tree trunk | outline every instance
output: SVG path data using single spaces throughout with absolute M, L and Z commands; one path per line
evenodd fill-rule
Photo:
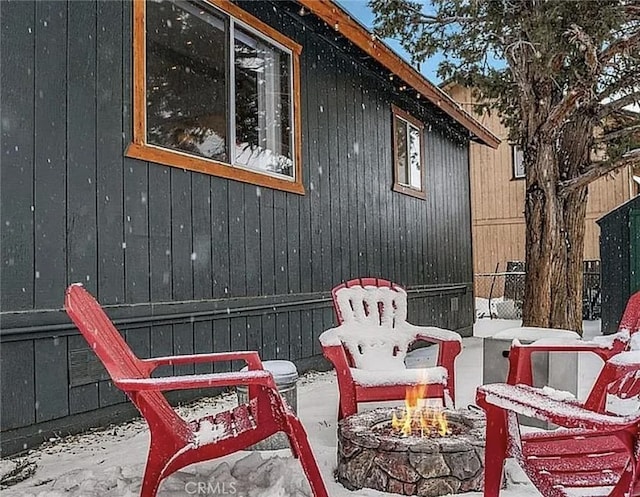
M 527 174 L 527 188 L 525 204 L 526 234 L 526 275 L 523 314 L 523 325 L 569 329 L 582 332 L 583 261 L 586 211 L 588 188 L 584 187 L 568 192 L 559 187 L 559 180 L 574 177 L 579 174 L 583 165 L 588 163 L 590 142 L 594 133 L 589 118 L 585 117 L 566 124 L 561 136 L 562 144 L 559 153 L 552 144 L 553 140 L 543 139 L 535 149 Z

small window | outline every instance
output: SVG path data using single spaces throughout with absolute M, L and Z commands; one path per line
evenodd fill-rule
M 392 106 L 393 118 L 394 177 L 393 190 L 399 192 L 424 199 L 426 195 L 424 184 L 424 177 L 423 133 L 424 129 L 422 123 L 397 107 Z
M 299 46 L 229 2 L 221 0 L 137 0 L 134 4 L 134 139 L 126 154 L 131 156 L 168 165 L 297 193 L 304 193 L 301 180 L 299 102 Z
M 522 179 L 526 177 L 524 165 L 524 161 L 523 152 L 520 148 L 515 145 L 511 145 L 512 153 L 513 175 L 513 179 Z

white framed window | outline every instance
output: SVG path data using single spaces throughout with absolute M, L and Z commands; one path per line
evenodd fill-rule
M 526 177 L 526 174 L 524 166 L 524 160 L 523 151 L 516 145 L 511 145 L 512 155 L 512 173 L 514 179 L 522 179 Z
M 394 181 L 393 190 L 402 193 L 420 198 L 426 198 L 425 183 L 423 134 L 424 136 L 424 127 L 422 123 L 396 106 L 392 106 L 393 130 L 394 172 Z

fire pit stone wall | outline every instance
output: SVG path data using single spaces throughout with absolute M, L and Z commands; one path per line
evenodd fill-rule
M 391 420 L 392 409 L 381 408 L 352 416 L 341 421 L 338 428 L 338 464 L 336 474 L 338 481 L 351 491 L 365 487 L 387 492 L 426 497 L 433 497 L 448 494 L 482 490 L 485 435 L 485 422 L 483 414 L 465 410 L 446 410 L 447 418 L 463 428 L 460 434 L 437 438 L 399 437 L 380 433 L 374 428 Z

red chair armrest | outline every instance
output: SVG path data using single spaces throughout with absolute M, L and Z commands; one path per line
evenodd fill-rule
M 171 365 L 193 364 L 197 363 L 244 360 L 247 364 L 249 370 L 259 370 L 263 369 L 262 363 L 257 351 L 242 351 L 240 352 L 232 352 L 212 353 L 161 357 L 145 359 L 141 362 L 150 365 L 151 371 L 160 366 Z
M 560 400 L 545 394 L 539 389 L 524 385 L 510 385 L 502 383 L 479 386 L 476 395 L 476 402 L 482 407 L 490 405 L 538 419 L 545 420 L 566 428 L 580 428 L 593 430 L 618 431 L 636 425 L 640 422 L 640 415 L 630 416 L 619 416 L 600 413 L 587 409 L 577 402 Z
M 344 373 L 350 380 L 351 378 L 350 368 L 345 350 L 342 345 L 323 345 L 322 347 L 325 358 L 331 362 L 338 373 L 344 371 Z
M 157 378 L 127 378 L 114 380 L 114 384 L 119 388 L 125 391 L 163 391 L 218 387 L 245 385 L 249 386 L 252 385 L 269 387 L 274 390 L 276 389 L 275 383 L 270 372 L 265 370 L 257 370 L 257 371 L 223 373 L 217 373 L 198 375 L 192 375 L 161 377 Z

